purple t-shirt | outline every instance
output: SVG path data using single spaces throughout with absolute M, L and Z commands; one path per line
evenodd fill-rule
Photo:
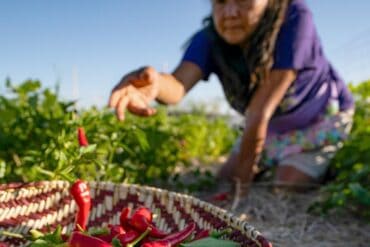
M 278 35 L 275 48 L 273 69 L 293 69 L 297 71 L 297 77 L 288 90 L 273 116 L 269 125 L 269 131 L 281 133 L 289 130 L 302 128 L 306 127 L 317 119 L 322 114 L 326 111 L 328 104 L 336 103 L 341 111 L 352 108 L 354 103 L 351 94 L 343 81 L 331 65 L 323 52 L 321 43 L 316 30 L 311 13 L 306 4 L 303 0 L 293 0 L 289 6 L 285 20 Z M 189 61 L 198 65 L 202 71 L 205 80 L 208 80 L 209 74 L 214 73 L 220 78 L 222 78 L 221 72 L 216 66 L 211 53 L 212 41 L 203 29 L 196 34 L 193 38 L 183 57 L 183 61 Z

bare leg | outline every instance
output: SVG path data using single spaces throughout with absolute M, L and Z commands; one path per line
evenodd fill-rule
M 292 166 L 278 166 L 276 170 L 275 179 L 276 186 L 277 185 L 298 185 L 293 189 L 296 190 L 300 190 L 304 189 L 305 185 L 317 183 L 318 181 L 314 178 L 306 174 Z

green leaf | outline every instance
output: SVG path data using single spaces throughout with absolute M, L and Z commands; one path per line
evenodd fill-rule
M 95 144 L 91 144 L 93 145 L 89 145 L 86 147 L 80 147 L 80 155 L 91 153 L 93 153 L 96 149 L 97 145 Z
M 30 247 L 68 247 L 68 244 L 67 243 L 63 243 L 59 244 L 50 243 L 46 241 L 40 239 L 38 240 L 37 240 L 30 245 Z
M 354 184 L 350 184 L 349 187 L 351 191 L 357 200 L 361 203 L 367 206 L 370 206 L 370 192 L 368 191 L 364 188 L 358 183 L 352 183 Z
M 72 182 L 76 179 L 68 174 L 62 172 L 58 174 L 61 178 L 67 181 Z
M 28 232 L 30 232 L 32 239 L 36 240 L 37 239 L 41 238 L 45 235 L 43 233 L 35 229 L 32 229 Z
M 5 176 L 6 170 L 6 165 L 5 161 L 0 159 L 0 178 L 3 178 Z
M 33 92 L 41 88 L 41 83 L 39 81 L 35 81 L 29 80 L 24 83 L 16 87 L 15 86 L 15 91 L 19 93 L 25 94 L 31 92 Z
M 55 230 L 52 234 L 52 239 L 54 243 L 62 243 L 63 241 L 61 234 L 62 234 L 62 229 L 61 225 L 58 225 Z
M 107 227 L 90 227 L 88 230 L 88 234 L 93 236 L 100 235 L 107 235 L 111 232 L 110 231 Z
M 120 242 L 117 238 L 113 238 L 112 242 L 112 246 L 115 247 L 122 247 L 121 243 Z
M 68 166 L 64 168 L 61 172 L 61 173 L 66 174 L 66 175 L 71 173 L 71 171 L 76 167 L 72 166 Z
M 48 243 L 55 244 L 59 244 L 63 243 L 63 240 L 61 236 L 61 227 L 59 224 L 56 229 L 52 233 L 48 233 L 44 235 L 39 238 L 40 239 L 47 241 Z
M 38 172 L 47 176 L 51 178 L 55 177 L 55 173 L 51 171 L 44 169 L 38 166 L 35 167 L 35 168 Z
M 43 239 L 38 239 L 34 241 L 30 246 L 31 247 L 51 247 L 52 245 L 47 241 Z
M 205 238 L 195 241 L 187 243 L 181 244 L 179 245 L 182 247 L 236 247 L 241 246 L 240 244 L 233 241 L 227 240 L 216 239 L 211 237 L 207 238 Z
M 149 145 L 146 134 L 145 132 L 138 128 L 134 128 L 134 134 L 139 143 L 140 147 L 144 150 L 145 150 L 149 149 Z

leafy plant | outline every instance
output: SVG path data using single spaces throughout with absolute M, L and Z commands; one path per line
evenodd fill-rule
M 28 80 L 17 86 L 8 81 L 6 85 L 9 92 L 5 95 L 0 95 L 0 182 L 49 180 L 81 178 L 87 180 L 109 180 L 115 182 L 145 183 L 150 184 L 167 181 L 173 174 L 176 166 L 188 166 L 194 158 L 210 162 L 225 153 L 229 149 L 237 132 L 228 126 L 225 119 L 208 119 L 204 114 L 196 113 L 182 114 L 178 116 L 169 114 L 165 108 L 160 108 L 156 116 L 149 118 L 140 118 L 129 114 L 124 122 L 119 122 L 109 109 L 98 109 L 94 107 L 86 110 L 78 111 L 75 106 L 75 102 L 66 102 L 59 99 L 57 94 L 48 89 L 42 89 L 39 81 Z M 84 127 L 91 146 L 80 148 L 77 141 L 77 129 L 80 125 Z
M 18 86 L 13 86 L 8 80 L 7 85 L 8 89 L 17 97 L 9 98 L 0 95 L 0 156 L 2 160 L 4 171 L 2 179 L 6 181 L 26 181 L 46 179 L 53 179 L 57 177 L 62 177 L 68 173 L 77 162 L 89 160 L 88 154 L 92 152 L 91 148 L 84 150 L 78 148 L 77 143 L 73 141 L 72 133 L 77 125 L 71 120 L 75 118 L 73 107 L 73 102 L 59 102 L 55 94 L 48 90 L 40 91 L 41 82 L 37 81 L 28 81 Z M 64 123 L 71 123 L 65 126 Z
M 335 179 L 323 188 L 323 196 L 313 208 L 325 213 L 333 209 L 345 208 L 370 219 L 370 189 L 370 80 L 357 85 L 350 85 L 350 88 L 354 95 L 356 103 L 356 110 L 354 118 L 354 124 L 349 139 L 344 144 L 343 148 L 336 155 L 331 165 L 337 173 Z

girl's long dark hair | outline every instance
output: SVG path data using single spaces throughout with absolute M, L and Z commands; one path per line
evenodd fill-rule
M 276 40 L 282 24 L 285 18 L 287 8 L 291 0 L 270 0 L 263 17 L 259 23 L 257 28 L 243 47 L 227 44 L 218 34 L 215 29 L 212 17 L 207 17 L 204 21 L 206 31 L 213 43 L 212 48 L 212 54 L 217 68 L 222 76 L 220 79 L 227 99 L 233 108 L 244 115 L 246 109 L 253 94 L 259 85 L 267 80 L 268 72 L 271 68 L 273 64 L 273 56 Z

